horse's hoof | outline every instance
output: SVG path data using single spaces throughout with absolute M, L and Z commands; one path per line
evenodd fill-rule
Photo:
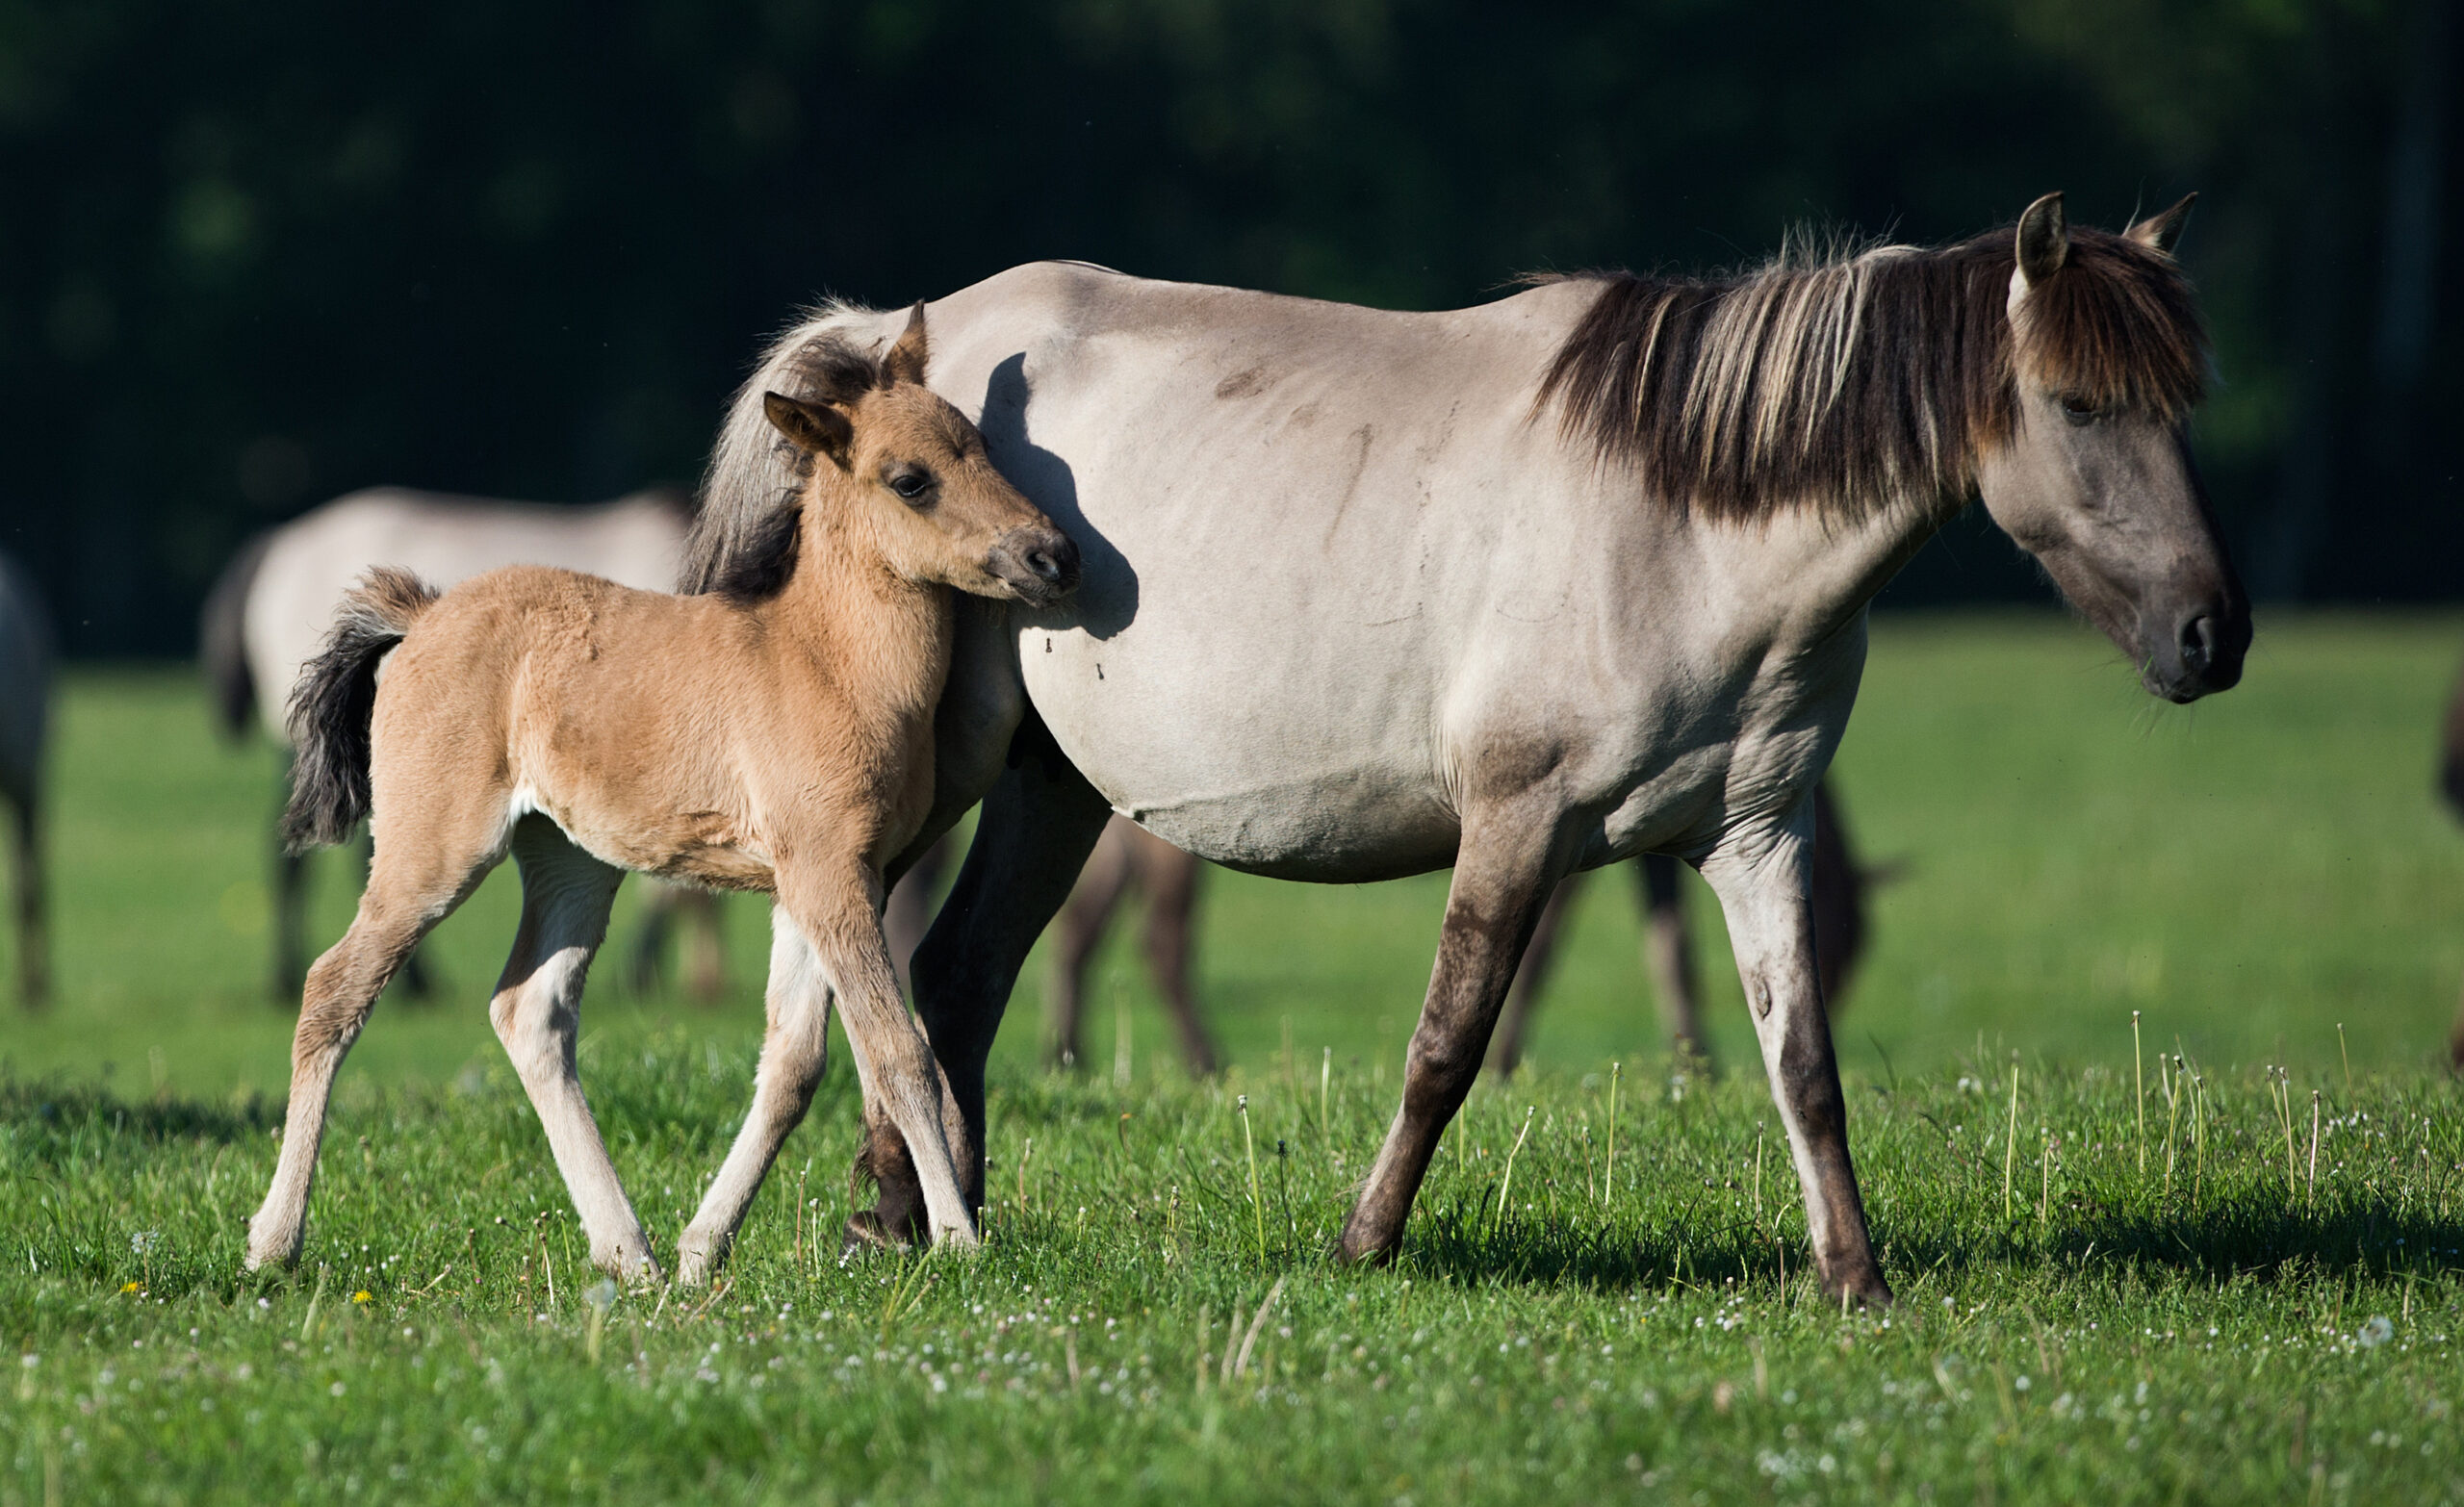
M 913 1249 L 913 1242 L 890 1231 L 874 1211 L 866 1210 L 852 1215 L 843 1226 L 842 1253 L 865 1249 L 877 1250 L 907 1251 Z

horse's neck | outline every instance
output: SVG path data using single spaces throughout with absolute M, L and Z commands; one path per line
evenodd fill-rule
M 1913 554 L 1939 529 L 1950 514 L 1934 499 L 1903 498 L 1852 518 L 1825 517 L 1811 507 L 1786 510 L 1748 524 L 1692 522 L 1702 554 L 1729 583 L 1723 598 L 1768 621 L 1777 639 L 1823 640 L 1859 616 Z
M 808 527 L 791 578 L 781 592 L 759 608 L 774 628 L 829 670 L 860 716 L 883 716 L 892 732 L 920 718 L 930 720 L 946 679 L 955 629 L 955 607 L 949 587 L 906 580 L 838 528 Z

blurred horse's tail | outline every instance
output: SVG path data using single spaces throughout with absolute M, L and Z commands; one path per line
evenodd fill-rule
M 305 668 L 289 704 L 287 726 L 295 753 L 291 799 L 281 829 L 289 852 L 342 842 L 370 810 L 372 724 L 377 666 L 439 595 L 408 571 L 379 566 L 345 596 L 323 649 Z
M 199 624 L 199 658 L 224 735 L 235 741 L 246 737 L 257 711 L 257 692 L 246 652 L 244 623 L 246 601 L 257 573 L 274 537 L 270 530 L 247 540 L 217 578 L 204 601 Z

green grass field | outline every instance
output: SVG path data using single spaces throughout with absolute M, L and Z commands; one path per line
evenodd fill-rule
M 1884 622 L 1837 778 L 1861 850 L 1905 871 L 1877 900 L 1875 948 L 1836 1023 L 1868 1203 L 1900 1307 L 1842 1316 L 1806 1280 L 1802 1214 L 1758 1075 L 1673 1072 L 1642 991 L 1630 886 L 1607 875 L 1584 895 L 1524 1077 L 1481 1089 L 1442 1152 L 1397 1270 L 1339 1271 L 1322 1254 L 1390 1112 L 1444 898 L 1444 876 L 1345 891 L 1210 875 L 1200 980 L 1235 1066 L 1221 1083 L 1189 1084 L 1127 948 L 1099 964 L 1090 1054 L 1108 1070 L 1126 1039 L 1129 1081 L 1044 1076 L 1032 967 L 995 1062 L 988 1249 L 971 1259 L 839 1258 L 856 1103 L 839 1064 L 757 1206 L 724 1287 L 708 1293 L 618 1294 L 597 1285 L 533 1118 L 485 1024 L 484 996 L 512 927 L 505 876 L 439 934 L 442 1003 L 386 1001 L 344 1073 L 301 1272 L 290 1282 L 241 1279 L 242 1224 L 270 1173 L 290 1020 L 263 997 L 270 755 L 215 746 L 198 691 L 174 672 L 84 672 L 67 685 L 57 759 L 58 1004 L 7 1021 L 0 1104 L 0 1317 L 21 1357 L 0 1401 L 0 1502 L 269 1500 L 1409 1500 L 2459 1501 L 2464 1134 L 2441 1048 L 2464 971 L 2464 838 L 2431 798 L 2432 735 L 2464 632 L 2455 618 L 2267 620 L 2244 688 L 2189 710 L 2148 704 L 2101 641 L 2054 618 L 1957 615 Z M 594 986 L 582 1059 L 598 1117 L 655 1238 L 672 1240 L 749 1096 L 765 927 L 757 903 L 729 909 L 734 984 L 719 1008 Z M 1712 906 L 1696 886 L 1720 1062 L 1742 1069 L 1751 1050 Z M 319 867 L 319 938 L 348 916 L 347 859 Z M 2136 1091 L 2131 1012 L 2143 1014 L 2144 1096 Z

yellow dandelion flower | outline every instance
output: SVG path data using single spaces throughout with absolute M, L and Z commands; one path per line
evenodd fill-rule
M 129 1281 L 123 1285 L 121 1290 L 122 1295 L 140 1293 L 145 1290 L 143 1284 L 138 1281 Z
M 364 1305 L 372 1302 L 372 1293 L 367 1290 L 362 1289 L 354 1292 L 351 1299 L 352 1303 Z

